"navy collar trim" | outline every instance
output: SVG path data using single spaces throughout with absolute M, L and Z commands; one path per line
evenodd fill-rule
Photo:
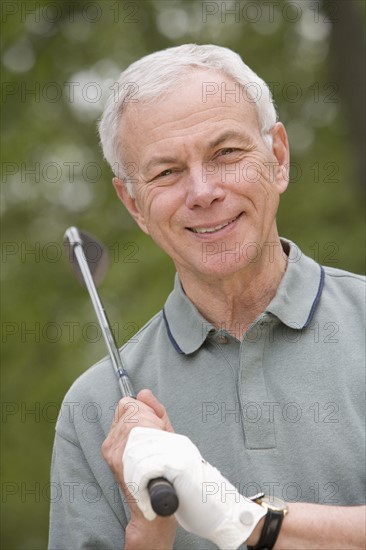
M 167 332 L 169 339 L 173 346 L 176 351 L 181 354 L 186 355 L 184 351 L 181 349 L 176 341 L 173 336 L 167 319 L 165 311 L 165 309 L 164 307 L 162 311 L 163 315 L 163 318 L 166 326 Z
M 325 273 L 324 269 L 321 265 L 320 268 L 320 279 L 319 283 L 318 290 L 313 303 L 308 317 L 303 327 L 303 328 L 307 328 L 309 325 L 311 321 L 317 307 L 323 290 L 324 284 Z
M 266 312 L 274 316 L 281 322 L 294 329 L 308 328 L 315 314 L 320 301 L 325 282 L 325 273 L 324 268 L 310 258 L 302 254 L 294 243 L 281 239 L 283 247 L 286 245 L 290 247 L 289 254 L 289 265 L 273 299 L 267 308 Z M 199 312 L 185 294 L 177 274 L 176 273 L 174 289 L 168 298 L 162 311 L 162 315 L 169 340 L 177 353 L 184 355 L 188 355 L 198 350 L 206 339 L 207 336 L 214 328 Z

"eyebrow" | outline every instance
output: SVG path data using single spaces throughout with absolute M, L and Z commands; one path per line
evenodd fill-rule
M 226 141 L 232 139 L 239 139 L 243 140 L 243 139 L 247 140 L 248 138 L 247 134 L 242 134 L 236 131 L 231 130 L 227 130 L 229 131 L 226 131 L 210 142 L 209 141 L 209 146 L 210 148 L 214 148 Z
M 212 149 L 223 143 L 228 140 L 233 139 L 237 139 L 244 140 L 248 141 L 248 137 L 245 133 L 243 134 L 232 130 L 228 130 L 221 134 L 213 140 L 208 142 L 208 148 Z M 143 173 L 147 173 L 155 167 L 158 166 L 165 165 L 163 164 L 169 165 L 173 164 L 177 162 L 177 157 L 161 156 L 154 156 L 148 161 L 146 165 L 142 167 Z
M 155 156 L 150 159 L 144 167 L 143 165 L 143 172 L 148 172 L 153 168 L 158 165 L 170 164 L 174 164 L 178 160 L 174 157 L 167 157 Z

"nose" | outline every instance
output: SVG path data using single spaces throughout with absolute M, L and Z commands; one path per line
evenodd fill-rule
M 204 165 L 198 165 L 198 164 L 190 168 L 187 180 L 186 206 L 191 209 L 197 207 L 208 208 L 213 202 L 223 200 L 225 196 L 225 192 L 221 181 L 219 172 L 215 171 L 206 170 Z

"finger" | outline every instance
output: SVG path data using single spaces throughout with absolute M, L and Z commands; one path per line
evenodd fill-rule
M 104 456 L 109 458 L 108 463 L 110 460 L 110 456 L 116 453 L 123 453 L 129 434 L 134 427 L 141 427 L 152 428 L 167 431 L 173 431 L 166 414 L 163 413 L 163 418 L 158 417 L 154 410 L 144 403 L 135 400 L 133 404 L 129 403 L 119 404 L 125 409 L 121 413 L 118 422 L 114 423 L 104 443 L 102 448 Z M 129 405 L 134 405 L 133 409 L 129 411 Z
M 166 431 L 174 432 L 174 430 L 171 423 L 165 408 L 152 393 L 151 390 L 144 389 L 139 392 L 137 396 L 137 400 L 145 404 L 152 409 L 159 418 L 164 421 Z
M 124 421 L 135 423 L 137 422 L 137 415 L 140 411 L 141 404 L 139 404 L 137 400 L 132 398 L 126 397 L 128 398 L 123 398 L 119 401 L 115 411 L 112 424 L 112 428 L 119 424 L 122 417 Z

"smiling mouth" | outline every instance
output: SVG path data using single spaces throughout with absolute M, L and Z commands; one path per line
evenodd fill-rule
M 229 225 L 238 219 L 241 215 L 240 213 L 239 215 L 224 223 L 213 227 L 187 228 L 191 231 L 195 233 L 201 234 L 214 233 L 220 230 Z

